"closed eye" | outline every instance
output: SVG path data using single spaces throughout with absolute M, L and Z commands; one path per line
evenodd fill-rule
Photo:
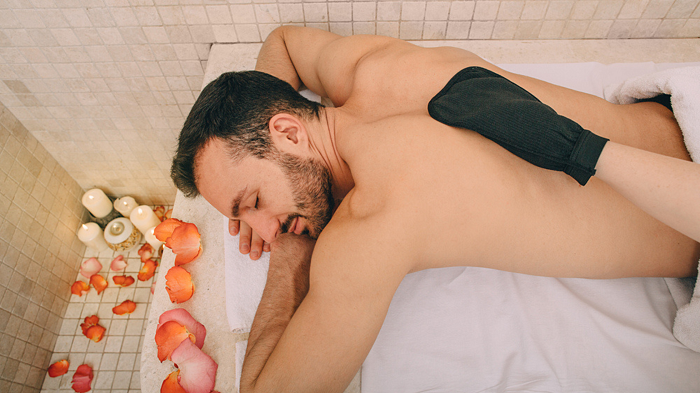
M 257 209 L 258 209 L 258 205 L 259 199 L 256 195 L 256 198 L 254 208 Z

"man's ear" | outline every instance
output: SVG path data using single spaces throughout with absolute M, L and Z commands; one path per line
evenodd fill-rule
M 293 115 L 285 113 L 279 113 L 270 119 L 269 126 L 272 141 L 279 150 L 285 152 L 299 155 L 305 151 L 308 146 L 308 136 L 307 131 L 303 123 L 298 118 Z

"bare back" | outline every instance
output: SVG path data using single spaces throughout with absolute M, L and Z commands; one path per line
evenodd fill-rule
M 691 276 L 700 253 L 698 244 L 652 218 L 595 178 L 584 188 L 565 175 L 532 166 L 474 132 L 447 126 L 432 119 L 427 112 L 427 103 L 460 69 L 476 65 L 493 70 L 523 87 L 561 114 L 571 118 L 587 129 L 621 143 L 688 160 L 677 125 L 669 111 L 657 104 L 613 105 L 599 98 L 507 72 L 466 51 L 453 48 L 423 49 L 401 41 L 392 41 L 358 61 L 353 82 L 338 112 L 344 115 L 338 125 L 338 147 L 351 169 L 356 185 L 336 214 L 335 222 L 375 215 L 396 228 L 382 229 L 404 234 L 399 227 L 417 228 L 416 237 L 405 242 L 416 247 L 408 270 L 460 265 L 480 266 L 537 275 L 609 278 L 629 276 Z

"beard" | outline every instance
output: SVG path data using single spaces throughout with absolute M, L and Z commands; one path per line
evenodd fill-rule
M 292 224 L 297 217 L 303 217 L 307 224 L 302 233 L 316 239 L 331 219 L 334 209 L 334 199 L 332 193 L 330 172 L 325 166 L 311 159 L 302 159 L 289 153 L 281 153 L 277 160 L 283 173 L 289 182 L 296 207 L 299 213 L 290 214 L 281 227 L 282 234 L 288 232 Z

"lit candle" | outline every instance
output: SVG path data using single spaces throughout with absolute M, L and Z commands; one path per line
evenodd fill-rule
M 86 224 L 82 224 L 77 233 L 80 241 L 84 243 L 87 246 L 99 252 L 109 248 L 103 236 L 103 230 L 95 223 L 91 222 Z
M 156 252 L 157 252 L 160 247 L 163 243 L 155 237 L 154 233 L 155 229 L 155 227 L 153 227 L 147 231 L 144 236 L 146 241 L 153 247 L 155 253 Z
M 111 213 L 113 208 L 112 203 L 102 190 L 98 189 L 91 189 L 84 194 L 82 198 L 82 204 L 91 212 L 94 217 L 99 218 L 105 217 Z
M 130 215 L 130 220 L 137 228 L 142 233 L 147 233 L 150 228 L 157 226 L 161 222 L 150 207 L 145 205 L 141 205 L 133 210 Z
M 138 206 L 135 200 L 129 196 L 119 198 L 114 201 L 114 208 L 118 211 L 125 217 L 130 217 L 131 212 Z

